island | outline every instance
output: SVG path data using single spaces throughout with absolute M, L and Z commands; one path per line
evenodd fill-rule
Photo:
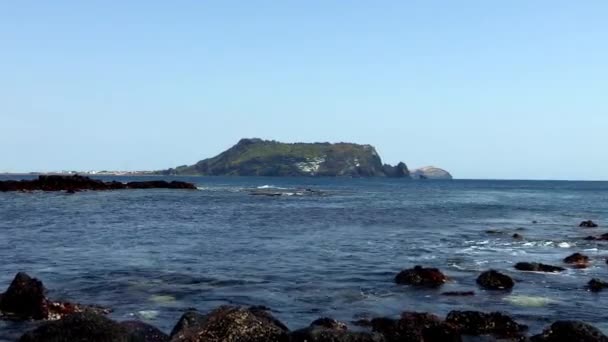
M 265 140 L 257 138 L 242 139 L 234 146 L 214 157 L 202 160 L 192 165 L 184 165 L 173 168 L 152 172 L 161 175 L 226 176 L 317 176 L 340 177 L 385 177 L 409 179 L 413 178 L 406 164 L 401 162 L 396 165 L 384 164 L 376 150 L 373 146 L 364 144 L 344 143 L 285 143 L 272 140 Z M 420 171 L 415 178 L 440 178 L 432 176 L 436 173 L 427 173 Z M 451 175 L 445 171 L 443 179 L 451 179 Z

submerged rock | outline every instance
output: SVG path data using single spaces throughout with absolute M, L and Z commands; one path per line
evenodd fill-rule
M 254 308 L 249 309 L 245 308 L 230 306 L 221 306 L 205 316 L 197 315 L 190 313 L 185 313 L 190 317 L 181 319 L 173 330 L 170 341 L 209 342 L 260 342 L 267 341 L 271 342 L 282 341 L 287 341 L 289 337 L 287 327 L 267 312 Z
M 524 332 L 527 330 L 527 326 L 519 324 L 510 317 L 504 314 L 498 312 L 488 313 L 473 311 L 452 311 L 447 316 L 445 322 L 456 328 L 461 334 L 468 335 L 492 335 L 501 338 L 510 338 L 523 336 Z
M 531 339 L 532 342 L 589 342 L 608 342 L 608 338 L 598 329 L 586 323 L 578 321 L 557 321 L 548 328 L 544 330 L 541 334 L 533 336 Z
M 593 292 L 597 292 L 601 291 L 606 288 L 608 288 L 608 282 L 605 282 L 600 280 L 596 278 L 594 278 L 588 282 L 587 288 L 591 291 Z
M 494 270 L 490 270 L 482 273 L 477 279 L 477 284 L 482 287 L 486 289 L 493 290 L 507 290 L 513 288 L 514 282 L 511 277 Z
M 577 252 L 563 259 L 564 263 L 571 264 L 578 268 L 584 268 L 588 267 L 589 261 L 589 257 L 580 253 Z
M 518 240 L 522 240 L 523 238 L 523 236 L 522 235 L 518 233 L 514 233 L 512 236 L 513 239 Z
M 591 220 L 585 220 L 587 221 L 582 221 L 579 225 L 579 227 L 588 228 L 594 228 L 598 227 L 598 224 L 597 224 Z
M 398 284 L 431 287 L 438 287 L 447 281 L 447 277 L 436 268 L 424 268 L 418 265 L 413 268 L 401 271 L 395 278 L 395 282 Z
M 542 272 L 553 273 L 565 271 L 565 269 L 561 267 L 543 264 L 541 263 L 537 263 L 521 262 L 514 265 L 515 269 L 522 271 L 538 272 Z
M 386 341 L 382 335 L 364 332 L 349 332 L 345 323 L 329 318 L 320 318 L 322 319 L 315 320 L 309 327 L 292 332 L 289 337 L 289 342 L 381 342 Z

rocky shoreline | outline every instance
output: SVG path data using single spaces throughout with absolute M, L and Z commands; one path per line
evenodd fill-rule
M 184 341 L 235 342 L 239 341 L 252 342 L 270 341 L 301 342 L 307 341 L 326 342 L 376 342 L 509 341 L 553 342 L 570 341 L 608 341 L 608 337 L 598 329 L 584 322 L 575 320 L 560 320 L 553 323 L 540 332 L 530 332 L 527 326 L 502 312 L 485 312 L 465 310 L 453 310 L 443 318 L 431 313 L 406 311 L 398 317 L 376 317 L 345 323 L 326 317 L 319 318 L 306 327 L 292 330 L 272 315 L 272 309 L 261 306 L 248 307 L 228 305 L 218 307 L 205 314 L 190 308 L 185 312 L 168 334 L 149 324 L 139 321 L 129 321 L 117 322 L 105 316 L 112 310 L 97 306 L 49 300 L 42 282 L 23 273 L 18 273 L 6 291 L 0 295 L 0 318 L 6 320 L 29 320 L 39 322 L 36 328 L 23 334 L 19 341 L 130 341 L 171 342 Z M 417 265 L 396 274 L 394 281 L 399 285 L 439 290 L 450 279 L 437 268 L 429 268 Z M 516 271 L 549 273 L 566 271 L 565 267 L 586 268 L 593 260 L 580 253 L 573 253 L 562 260 L 564 267 L 524 261 L 513 266 Z M 481 290 L 508 293 L 517 290 L 517 282 L 502 271 L 490 269 L 479 274 L 475 282 Z M 589 292 L 598 292 L 608 287 L 608 282 L 592 278 L 585 287 Z M 475 291 L 466 291 L 441 293 L 450 296 L 475 296 Z M 588 228 L 589 222 L 580 223 L 582 228 Z
M 4 181 L 0 181 L 0 192 L 19 191 L 23 192 L 38 191 L 65 191 L 71 193 L 79 191 L 101 191 L 131 189 L 152 189 L 156 188 L 169 189 L 189 189 L 193 190 L 197 189 L 195 185 L 190 183 L 179 181 L 168 182 L 163 180 L 145 181 L 138 181 L 123 183 L 115 181 L 109 182 L 105 182 L 84 176 L 76 175 L 67 176 L 61 175 L 40 175 L 37 179 L 16 181 L 12 180 Z

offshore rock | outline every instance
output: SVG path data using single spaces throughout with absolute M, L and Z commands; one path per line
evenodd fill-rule
M 377 334 L 362 332 L 349 332 L 347 328 L 346 324 L 330 318 L 320 318 L 322 319 L 315 320 L 309 327 L 295 331 L 290 334 L 290 341 L 293 342 L 381 342 L 385 341 L 384 336 Z
M 456 328 L 462 335 L 491 335 L 500 338 L 517 338 L 522 336 L 527 329 L 526 325 L 521 325 L 516 322 L 510 317 L 504 314 L 498 312 L 488 313 L 473 311 L 452 311 L 447 316 L 445 322 Z
M 69 193 L 74 193 L 78 191 L 89 190 L 101 191 L 106 190 L 133 189 L 148 189 L 155 188 L 178 189 L 196 189 L 195 184 L 177 181 L 168 182 L 164 181 L 155 181 L 131 182 L 126 184 L 114 181 L 110 182 L 105 182 L 78 175 L 67 176 L 61 175 L 42 175 L 33 180 L 9 181 L 0 181 L 0 191 L 4 192 L 11 191 L 65 191 Z
M 594 228 L 598 227 L 598 224 L 597 224 L 591 220 L 585 220 L 587 221 L 582 221 L 579 225 L 579 227 L 588 228 Z
M 420 168 L 411 171 L 411 177 L 414 179 L 433 179 L 450 180 L 454 177 L 447 171 L 443 169 L 432 166 L 428 166 Z
M 608 342 L 608 337 L 603 334 L 600 330 L 586 323 L 578 321 L 557 321 L 548 328 L 544 330 L 542 334 L 536 335 L 531 338 L 532 342 L 581 342 Z
M 482 287 L 489 290 L 508 290 L 513 288 L 514 282 L 511 277 L 494 270 L 490 270 L 482 273 L 477 279 L 477 284 Z
M 521 271 L 540 272 L 555 273 L 565 271 L 565 269 L 561 267 L 543 264 L 541 263 L 535 263 L 522 262 L 515 264 L 514 268 Z
M 575 267 L 578 268 L 584 268 L 588 267 L 589 263 L 589 257 L 580 253 L 575 253 L 563 259 L 564 263 L 571 264 Z
M 288 341 L 289 337 L 287 327 L 267 312 L 257 308 L 245 308 L 230 306 L 221 306 L 205 316 L 197 315 L 190 313 L 185 313 L 190 317 L 181 319 L 173 330 L 171 337 L 171 341 L 205 342 L 277 342 Z
M 597 292 L 601 291 L 606 288 L 608 288 L 608 282 L 605 282 L 600 280 L 596 278 L 594 278 L 588 282 L 587 288 L 591 291 L 593 292 Z
M 436 268 L 424 268 L 418 265 L 413 268 L 401 271 L 395 278 L 395 282 L 398 284 L 407 285 L 423 286 L 428 287 L 439 287 L 447 281 L 447 277 Z

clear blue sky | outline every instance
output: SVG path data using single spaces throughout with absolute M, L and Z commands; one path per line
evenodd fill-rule
M 246 136 L 289 141 L 345 141 L 374 144 L 386 162 L 404 161 L 411 167 L 433 164 L 450 170 L 457 178 L 608 179 L 608 1 L 513 0 L 507 1 L 175 1 L 4 1 L 0 3 L 0 141 L 2 147 L 0 171 L 119 169 L 159 169 L 193 162 L 217 154 Z

